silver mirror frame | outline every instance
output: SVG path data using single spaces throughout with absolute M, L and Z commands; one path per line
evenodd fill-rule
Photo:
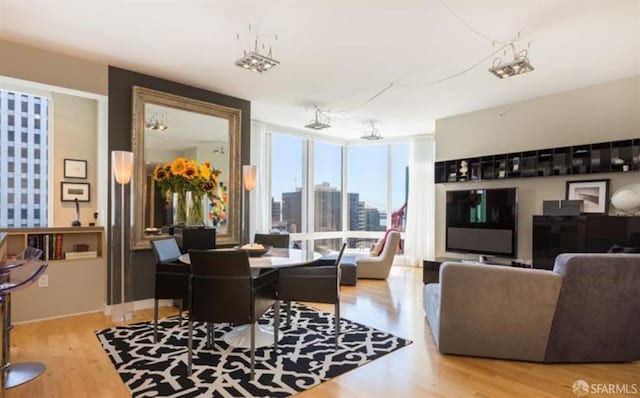
M 159 105 L 226 119 L 229 123 L 229 170 L 223 170 L 228 176 L 227 233 L 216 234 L 216 245 L 234 245 L 240 243 L 241 185 L 241 110 L 177 95 L 137 86 L 132 87 L 132 150 L 134 154 L 133 209 L 132 229 L 133 249 L 149 249 L 151 237 L 145 237 L 144 232 L 144 210 L 147 206 L 145 193 L 146 187 L 145 132 L 145 104 Z

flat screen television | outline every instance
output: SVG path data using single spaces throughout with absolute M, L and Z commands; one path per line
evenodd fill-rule
M 455 190 L 446 192 L 446 251 L 492 255 L 513 258 L 517 257 L 517 188 L 501 188 L 495 189 Z

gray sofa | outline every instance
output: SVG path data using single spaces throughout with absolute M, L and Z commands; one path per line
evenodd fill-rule
M 553 271 L 534 270 L 501 266 L 449 263 L 442 264 L 440 271 L 440 283 L 426 285 L 424 289 L 424 308 L 436 343 L 441 353 L 555 363 L 636 361 L 640 359 L 640 254 L 563 254 L 557 257 Z

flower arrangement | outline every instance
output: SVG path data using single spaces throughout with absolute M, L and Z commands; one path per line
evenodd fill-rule
M 214 204 L 222 199 L 218 194 L 219 178 L 221 171 L 211 167 L 210 162 L 204 162 L 199 166 L 195 160 L 188 160 L 180 156 L 171 162 L 156 166 L 153 173 L 153 178 L 160 187 L 162 193 L 165 198 L 168 192 L 177 194 L 178 200 L 175 223 L 180 223 L 185 222 L 190 225 L 201 224 L 203 219 L 202 212 L 202 200 L 205 194 L 210 201 Z M 190 192 L 192 204 L 188 215 L 186 204 L 187 192 Z

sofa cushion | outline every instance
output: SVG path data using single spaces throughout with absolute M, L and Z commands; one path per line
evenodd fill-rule
M 640 254 L 561 254 L 556 260 L 553 271 L 563 276 L 563 282 L 553 322 L 545 359 L 548 362 L 611 362 L 632 361 L 640 359 L 640 293 Z

